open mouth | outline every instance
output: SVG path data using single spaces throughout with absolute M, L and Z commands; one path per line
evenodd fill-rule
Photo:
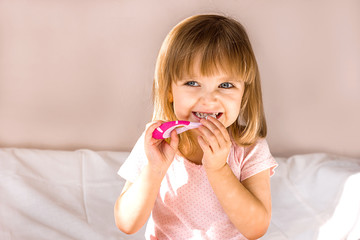
M 191 112 L 199 119 L 204 119 L 208 116 L 210 116 L 214 118 L 219 119 L 223 113 L 219 112 L 208 113 L 200 112 Z

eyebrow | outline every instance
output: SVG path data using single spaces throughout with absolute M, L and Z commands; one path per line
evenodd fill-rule
M 218 78 L 222 81 L 237 82 L 241 81 L 241 79 L 233 76 L 223 76 L 225 77 L 220 78 L 222 77 Z
M 221 76 L 218 78 L 216 79 L 222 82 L 239 82 L 243 81 L 239 78 L 231 76 L 223 75 L 225 76 Z M 190 77 L 185 77 L 181 79 L 178 79 L 177 82 L 196 81 L 197 81 L 197 80 L 202 78 L 202 76 L 198 77 L 199 76 L 192 76 Z

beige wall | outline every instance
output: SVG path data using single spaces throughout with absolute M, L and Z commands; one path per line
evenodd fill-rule
M 268 140 L 274 155 L 279 156 L 315 152 L 326 152 L 355 157 L 360 157 L 360 43 L 360 1 L 315 1 L 266 1 L 250 0 L 226 1 L 216 0 L 156 1 L 94 0 L 83 1 L 37 0 L 0 0 L 0 147 L 24 147 L 58 149 L 90 148 L 96 150 L 130 150 L 151 117 L 151 84 L 157 52 L 163 39 L 172 26 L 185 17 L 199 13 L 219 12 L 238 18 L 248 30 L 261 69 L 265 107 L 269 128 Z

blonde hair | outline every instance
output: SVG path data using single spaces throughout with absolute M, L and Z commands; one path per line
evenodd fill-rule
M 236 143 L 241 146 L 251 145 L 260 137 L 265 137 L 267 132 L 266 122 L 263 107 L 259 72 L 256 60 L 247 34 L 243 26 L 235 20 L 221 15 L 197 15 L 186 19 L 175 26 L 169 33 L 162 44 L 157 60 L 153 86 L 153 101 L 154 105 L 153 120 L 159 120 L 170 121 L 177 120 L 174 111 L 172 102 L 169 96 L 171 92 L 171 83 L 180 79 L 185 75 L 192 75 L 194 58 L 200 56 L 200 73 L 204 76 L 209 76 L 221 70 L 243 81 L 245 87 L 238 120 L 228 127 L 228 131 Z M 190 132 L 186 132 L 180 135 L 180 141 L 181 151 L 191 152 L 191 147 L 194 143 Z

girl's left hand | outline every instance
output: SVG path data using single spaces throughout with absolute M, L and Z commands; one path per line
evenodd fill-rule
M 201 119 L 202 126 L 198 128 L 201 134 L 198 138 L 198 142 L 203 151 L 203 156 L 202 163 L 206 170 L 216 171 L 225 166 L 231 147 L 231 140 L 229 134 L 227 130 L 221 122 L 214 118 L 209 116 L 207 119 Z

